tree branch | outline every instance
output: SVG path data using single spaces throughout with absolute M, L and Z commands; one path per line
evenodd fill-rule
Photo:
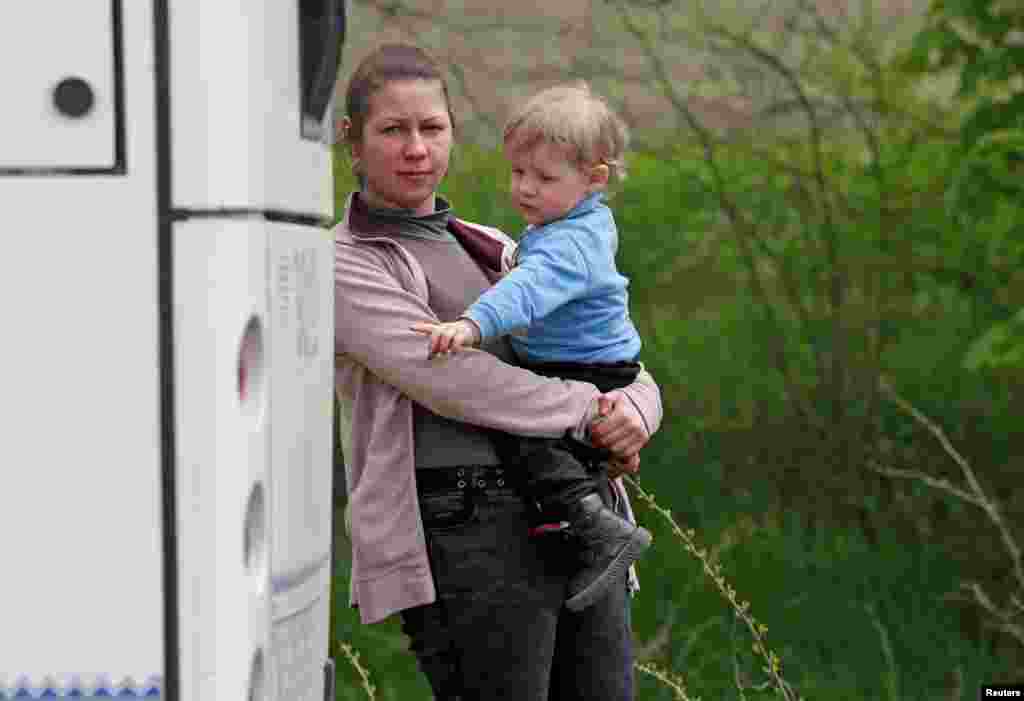
M 923 479 L 931 486 L 942 489 L 981 508 L 996 527 L 1006 550 L 1010 557 L 1018 590 L 1024 593 L 1024 564 L 1021 557 L 1021 550 L 1001 513 L 998 504 L 987 495 L 967 459 L 957 450 L 941 428 L 896 392 L 883 376 L 879 381 L 881 391 L 893 402 L 936 438 L 946 453 L 956 463 L 969 487 L 969 492 L 952 486 L 940 486 Z M 915 475 L 914 479 L 922 479 Z

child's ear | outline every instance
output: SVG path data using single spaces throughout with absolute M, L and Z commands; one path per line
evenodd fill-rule
M 591 191 L 595 191 L 599 189 L 604 189 L 608 185 L 610 177 L 610 169 L 607 164 L 601 163 L 590 170 L 590 187 Z

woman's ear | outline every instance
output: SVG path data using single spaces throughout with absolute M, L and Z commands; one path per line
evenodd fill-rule
M 602 190 L 608 186 L 610 175 L 610 169 L 607 164 L 602 163 L 593 167 L 590 171 L 589 186 L 591 192 Z
M 360 175 L 361 146 L 358 142 L 352 138 L 352 122 L 350 118 L 346 116 L 339 120 L 338 125 L 338 141 L 346 147 L 351 164 L 351 169 L 354 175 Z
M 336 121 L 336 138 L 338 143 L 348 143 L 348 138 L 352 125 L 350 118 L 346 116 Z
M 359 145 L 352 137 L 352 122 L 350 118 L 346 116 L 339 120 L 338 125 L 338 141 L 346 146 L 350 154 L 354 159 L 358 158 L 358 151 Z

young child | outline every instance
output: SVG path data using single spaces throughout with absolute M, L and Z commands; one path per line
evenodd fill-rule
M 511 198 L 528 225 L 519 242 L 513 268 L 452 323 L 415 325 L 412 329 L 430 335 L 430 355 L 457 351 L 507 333 L 524 367 L 544 375 L 593 382 L 603 393 L 628 385 L 640 370 L 637 358 L 642 343 L 628 313 L 627 279 L 616 270 L 615 259 L 618 242 L 614 218 L 602 199 L 610 181 L 622 179 L 628 134 L 625 126 L 604 101 L 582 84 L 557 86 L 536 94 L 511 118 L 504 131 L 504 149 L 511 166 Z M 597 491 L 597 474 L 605 454 L 569 439 L 509 438 L 499 441 L 503 458 L 521 465 L 527 496 L 538 504 L 545 518 L 567 523 L 566 531 L 580 547 L 581 567 L 570 582 L 566 607 L 577 611 L 599 600 L 651 543 L 651 535 L 606 507 Z

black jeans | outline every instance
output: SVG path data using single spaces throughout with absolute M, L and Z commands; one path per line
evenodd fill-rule
M 539 503 L 544 516 L 541 520 L 563 520 L 569 507 L 581 498 L 597 490 L 594 472 L 603 472 L 598 465 L 609 458 L 608 453 L 566 437 L 556 439 L 523 437 L 495 432 L 495 443 L 502 460 L 509 465 L 517 465 L 526 478 L 523 483 L 525 496 Z M 522 365 L 534 373 L 546 376 L 593 383 L 602 393 L 627 386 L 634 381 L 641 367 L 637 362 L 625 362 L 606 364 L 589 364 L 562 362 Z
M 464 468 L 466 487 L 442 489 L 419 495 L 431 565 L 438 593 L 437 602 L 402 612 L 402 629 L 411 639 L 410 646 L 438 701 L 487 701 L 498 699 L 526 701 L 630 701 L 633 697 L 632 642 L 625 579 L 611 594 L 579 614 L 564 609 L 568 579 L 575 566 L 571 545 L 555 534 L 539 538 L 527 537 L 528 508 L 515 485 L 497 485 L 494 468 Z M 605 479 L 598 489 L 609 499 L 608 483 Z

